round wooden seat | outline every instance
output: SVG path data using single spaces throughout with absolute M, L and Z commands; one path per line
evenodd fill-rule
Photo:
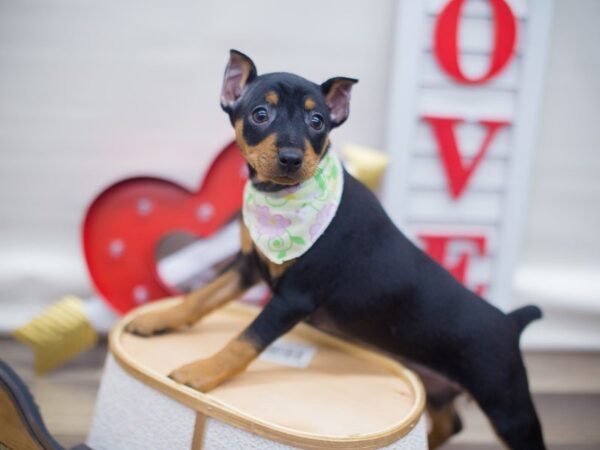
M 286 448 L 351 449 L 384 448 L 427 449 L 423 419 L 424 391 L 415 375 L 396 362 L 317 331 L 304 324 L 299 325 L 268 349 L 241 374 L 206 394 L 201 393 L 171 380 L 166 375 L 183 364 L 212 355 L 249 323 L 258 312 L 256 308 L 234 304 L 213 313 L 189 329 L 144 339 L 124 332 L 124 327 L 136 314 L 170 306 L 176 299 L 145 306 L 124 317 L 110 335 L 110 352 L 100 390 L 88 444 L 95 449 L 216 449 Z

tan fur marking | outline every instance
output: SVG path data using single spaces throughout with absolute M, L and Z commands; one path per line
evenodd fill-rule
M 126 326 L 127 331 L 146 336 L 154 334 L 160 331 L 176 329 L 194 322 L 216 309 L 234 299 L 238 298 L 244 291 L 241 285 L 241 278 L 237 270 L 234 268 L 227 271 L 208 284 L 197 290 L 186 295 L 181 303 L 169 309 L 144 314 L 137 317 Z
M 325 140 L 324 144 L 321 150 L 321 158 L 322 158 L 330 144 L 330 140 L 328 136 Z
M 273 91 L 269 91 L 265 97 L 265 100 L 270 104 L 274 106 L 278 104 L 279 98 L 277 93 Z
M 305 145 L 304 158 L 302 170 L 302 179 L 305 180 L 311 178 L 315 173 L 321 158 L 315 151 L 310 141 L 305 137 Z
M 273 179 L 268 176 L 277 172 L 278 169 L 277 164 L 277 148 L 276 141 L 277 137 L 275 133 L 268 136 L 261 142 L 254 146 L 248 145 L 243 136 L 243 120 L 240 119 L 235 122 L 236 140 L 241 150 L 244 157 L 257 174 L 258 181 L 269 181 Z
M 236 375 L 244 371 L 249 364 L 258 356 L 259 352 L 255 344 L 241 336 L 238 336 L 230 341 L 224 348 L 209 358 L 193 362 L 177 369 L 169 375 L 173 379 L 178 382 L 189 386 L 202 392 L 206 392 L 212 389 Z
M 274 280 L 278 279 L 286 272 L 288 268 L 295 264 L 297 259 L 294 259 L 286 261 L 281 264 L 277 264 L 268 259 L 260 250 L 257 246 L 256 251 L 262 262 L 266 264 L 268 268 L 270 276 Z
M 240 220 L 240 234 L 241 248 L 241 252 L 245 255 L 252 253 L 254 246 L 253 242 L 248 229 L 245 224 L 243 220 Z
M 454 433 L 455 408 L 452 402 L 440 408 L 434 408 L 428 405 L 427 411 L 431 421 L 431 430 L 428 435 L 428 444 L 430 449 L 434 449 L 439 447 L 452 437 Z
M 245 290 L 242 286 L 242 280 L 238 270 L 234 269 L 229 270 L 219 277 L 213 282 L 215 286 L 212 295 L 206 296 L 202 289 L 189 293 L 186 297 L 187 309 L 189 314 L 187 320 L 187 324 L 192 324 L 208 314 L 242 295 Z
M 310 98 L 307 98 L 304 103 L 304 108 L 309 111 L 315 108 L 316 107 L 316 103 L 314 99 Z
M 243 119 L 239 119 L 235 122 L 234 126 L 236 138 L 236 141 L 244 157 L 246 156 L 247 151 L 246 149 L 247 145 L 244 138 L 243 137 Z

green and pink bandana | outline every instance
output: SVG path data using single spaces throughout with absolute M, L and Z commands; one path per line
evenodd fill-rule
M 341 163 L 338 157 L 329 152 L 320 163 L 313 177 L 297 185 L 275 192 L 260 192 L 248 180 L 244 192 L 243 219 L 254 243 L 269 260 L 277 264 L 297 258 L 309 250 L 316 240 L 320 237 L 331 222 L 337 211 L 343 190 L 343 172 Z

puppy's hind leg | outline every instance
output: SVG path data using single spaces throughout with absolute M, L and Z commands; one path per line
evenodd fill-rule
M 462 430 L 462 422 L 455 408 L 453 400 L 443 405 L 434 405 L 430 403 L 427 404 L 427 413 L 430 420 L 430 429 L 428 435 L 428 445 L 431 450 L 439 448 L 453 436 Z
M 462 431 L 462 422 L 454 404 L 456 397 L 463 393 L 459 387 L 441 375 L 415 363 L 405 362 L 408 367 L 417 372 L 425 388 L 427 396 L 427 414 L 430 421 L 430 425 L 428 435 L 428 440 L 429 448 L 433 450 L 441 446 L 453 436 Z
M 494 369 L 500 373 L 492 375 L 487 371 L 488 379 L 481 377 L 479 382 L 467 387 L 479 405 L 488 417 L 501 440 L 512 450 L 545 450 L 542 430 L 529 389 L 526 371 L 520 353 L 517 348 L 518 354 L 509 360 L 511 364 L 497 365 Z

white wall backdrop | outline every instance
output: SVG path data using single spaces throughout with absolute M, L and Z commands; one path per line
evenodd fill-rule
M 254 59 L 260 72 L 293 71 L 319 82 L 338 74 L 362 79 L 354 97 L 352 120 L 335 134 L 335 142 L 350 140 L 379 147 L 383 144 L 385 92 L 393 2 L 331 1 L 288 2 L 284 10 L 277 0 L 250 2 L 148 1 L 0 0 L 0 317 L 14 317 L 17 322 L 22 315 L 69 292 L 87 293 L 90 289 L 80 250 L 79 227 L 86 206 L 102 188 L 121 178 L 137 174 L 150 174 L 174 179 L 191 188 L 197 185 L 213 156 L 234 136 L 228 120 L 219 105 L 220 86 L 230 47 L 242 50 Z
M 213 155 L 232 137 L 230 126 L 218 103 L 220 83 L 229 48 L 238 48 L 253 57 L 260 72 L 283 70 L 297 72 L 317 82 L 339 74 L 361 79 L 354 92 L 351 119 L 333 135 L 334 144 L 348 141 L 383 148 L 389 65 L 395 1 L 369 2 L 358 0 L 283 2 L 271 0 L 216 2 L 181 1 L 173 2 L 123 0 L 109 2 L 69 0 L 0 0 L 0 328 L 11 326 L 66 293 L 85 294 L 91 291 L 80 250 L 79 227 L 86 205 L 104 186 L 125 176 L 148 174 L 174 179 L 191 188 L 197 184 Z M 526 336 L 533 342 L 560 345 L 563 326 L 570 326 L 572 343 L 600 342 L 585 326 L 600 329 L 600 233 L 600 187 L 600 127 L 595 123 L 600 115 L 600 53 L 595 48 L 600 39 L 600 2 L 594 0 L 556 1 L 555 20 L 522 254 L 516 280 L 517 302 L 536 301 L 549 309 L 549 319 L 537 328 L 545 332 Z M 568 317 L 569 324 L 557 321 Z
M 516 299 L 520 302 L 538 302 L 546 311 L 546 320 L 539 323 L 537 329 L 547 331 L 533 337 L 534 330 L 525 338 L 556 345 L 600 347 L 600 131 L 598 124 L 600 116 L 600 29 L 597 24 L 600 19 L 600 2 L 593 0 L 557 0 L 554 23 L 537 144 L 523 238 L 521 256 L 515 279 Z

